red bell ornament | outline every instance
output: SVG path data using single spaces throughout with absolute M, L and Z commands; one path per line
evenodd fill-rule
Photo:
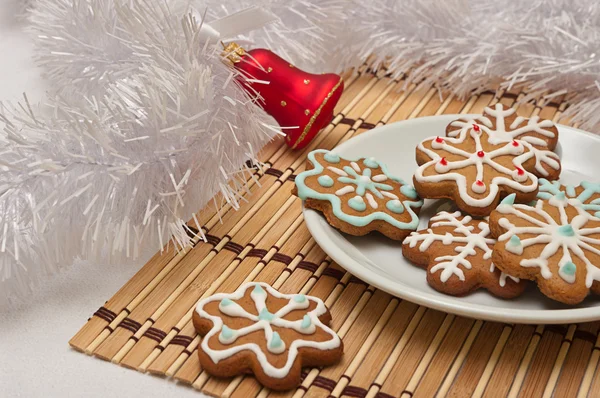
M 343 79 L 338 75 L 330 73 L 326 74 L 311 74 L 297 68 L 271 51 L 264 49 L 255 49 L 246 51 L 235 43 L 230 43 L 224 48 L 224 53 L 242 75 L 251 80 L 239 79 L 241 83 L 251 95 L 260 94 L 261 99 L 258 104 L 283 127 L 295 127 L 285 129 L 286 135 L 286 144 L 293 149 L 300 149 L 305 147 L 316 135 L 323 128 L 332 120 L 334 109 L 344 89 Z M 268 80 L 269 84 L 263 82 Z

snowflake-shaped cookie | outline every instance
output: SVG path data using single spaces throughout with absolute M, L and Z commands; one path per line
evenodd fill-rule
M 525 282 L 504 273 L 497 269 L 492 262 L 492 248 L 496 241 L 490 234 L 489 226 L 486 220 L 476 220 L 469 216 L 457 211 L 453 213 L 442 211 L 430 219 L 429 227 L 424 230 L 414 232 L 403 241 L 403 254 L 406 258 L 420 266 L 427 268 L 427 279 L 430 285 L 437 290 L 447 294 L 461 296 L 469 293 L 479 288 L 483 288 L 500 297 L 507 298 L 515 297 L 521 294 L 525 287 Z
M 204 336 L 198 352 L 202 367 L 215 376 L 227 377 L 252 372 L 263 385 L 272 389 L 281 390 L 290 389 L 300 384 L 302 366 L 325 366 L 336 362 L 342 357 L 343 345 L 337 334 L 326 325 L 331 321 L 331 315 L 320 298 L 298 294 L 282 294 L 265 283 L 251 282 L 241 286 L 233 293 L 220 293 L 201 300 L 197 305 L 193 317 L 194 326 L 199 333 Z
M 578 199 L 569 199 L 562 191 L 555 195 L 537 202 L 536 207 L 514 204 L 514 196 L 508 196 L 491 215 L 490 224 L 493 235 L 498 237 L 498 243 L 494 246 L 493 261 L 498 267 L 514 276 L 537 281 L 541 291 L 547 296 L 563 303 L 576 304 L 585 299 L 589 292 L 600 293 L 600 219 L 592 215 L 585 210 Z
M 353 235 L 362 235 L 375 230 L 393 239 L 401 240 L 418 226 L 418 212 L 423 204 L 413 187 L 389 173 L 385 165 L 379 163 L 372 158 L 363 158 L 355 160 L 345 159 L 333 152 L 325 150 L 315 150 L 308 154 L 307 170 L 296 176 L 293 193 L 305 201 L 305 206 L 323 212 L 329 223 L 344 232 Z
M 551 181 L 541 178 L 539 181 L 539 191 L 537 197 L 546 200 L 559 193 L 564 192 L 567 197 L 579 200 L 583 209 L 596 216 L 596 217 L 600 217 L 600 184 L 586 181 L 582 181 L 578 186 L 570 185 L 564 185 L 557 181 Z
M 555 148 L 558 133 L 552 122 L 535 118 L 527 119 L 515 115 L 514 110 L 498 104 L 494 109 L 486 108 L 483 116 L 472 119 L 459 119 L 449 124 L 445 137 L 431 137 L 420 143 L 417 148 L 417 162 L 420 166 L 415 173 L 414 180 L 415 187 L 421 196 L 427 198 L 448 198 L 454 200 L 460 209 L 474 215 L 481 216 L 489 215 L 505 194 L 516 193 L 518 202 L 528 202 L 534 200 L 538 189 L 537 175 L 557 178 L 561 170 L 558 156 L 548 149 Z

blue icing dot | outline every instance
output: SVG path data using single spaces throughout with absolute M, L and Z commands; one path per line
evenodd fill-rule
M 273 335 L 269 345 L 272 348 L 276 348 L 280 347 L 283 343 L 279 334 L 277 333 L 279 332 L 273 332 Z
M 259 285 L 258 284 L 256 285 L 255 286 L 253 290 L 254 293 L 261 294 L 265 293 L 264 289 Z
M 271 313 L 265 308 L 263 308 L 260 312 L 258 318 L 260 320 L 272 321 L 274 317 L 275 316 Z
M 323 187 L 324 187 L 328 188 L 333 186 L 334 185 L 334 181 L 331 177 L 327 175 L 323 175 L 323 176 L 318 177 L 318 183 Z
M 340 156 L 333 152 L 327 152 L 324 156 L 324 160 L 330 163 L 339 163 L 340 161 Z
M 566 224 L 568 225 L 563 225 L 558 228 L 558 231 L 561 235 L 566 236 L 574 236 L 575 234 L 575 232 L 570 224 Z
M 562 272 L 567 275 L 574 275 L 576 271 L 576 265 L 572 262 L 568 261 L 570 262 L 566 262 L 561 268 Z
M 398 200 L 391 200 L 386 203 L 386 208 L 392 212 L 395 213 L 399 214 L 404 212 L 404 207 L 400 201 Z
M 348 201 L 348 205 L 353 209 L 357 211 L 362 211 L 366 210 L 366 204 L 363 199 L 359 196 L 355 196 Z
M 306 296 L 302 294 L 298 294 L 293 296 L 293 300 L 298 303 L 301 303 L 305 301 L 306 300 Z
M 512 235 L 509 241 L 511 245 L 516 246 L 517 246 L 521 245 L 521 241 L 520 238 L 516 235 Z
M 310 327 L 311 323 L 311 319 L 310 319 L 309 315 L 304 315 L 303 319 L 301 323 L 301 327 L 302 329 L 306 329 L 306 328 Z
M 379 163 L 373 158 L 365 158 L 363 161 L 363 162 L 366 167 L 373 168 L 377 168 L 379 165 Z
M 227 298 L 223 298 L 220 303 L 220 305 L 225 306 L 227 306 L 233 304 L 233 301 L 231 299 Z
M 221 331 L 221 336 L 225 339 L 230 339 L 232 338 L 234 334 L 232 329 L 225 325 L 223 325 Z
M 516 197 L 516 194 L 512 193 L 514 194 L 507 195 L 501 202 L 501 204 L 512 205 L 513 205 Z
M 410 185 L 403 185 L 400 189 L 401 193 L 407 197 L 411 199 L 417 199 L 418 197 L 418 195 L 415 189 Z

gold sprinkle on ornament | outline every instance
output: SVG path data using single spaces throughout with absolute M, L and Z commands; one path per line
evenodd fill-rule
M 307 85 L 311 82 L 310 81 L 309 79 L 304 79 L 304 84 Z
M 272 72 L 273 68 L 272 70 L 272 67 L 268 67 L 267 72 L 268 73 Z
M 281 101 L 281 106 L 284 107 L 288 104 L 284 101 Z
M 306 109 L 304 113 L 306 114 L 304 115 L 309 115 L 310 114 L 310 110 Z

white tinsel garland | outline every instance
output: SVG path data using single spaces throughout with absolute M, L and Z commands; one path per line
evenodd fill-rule
M 268 120 L 235 82 L 236 72 L 224 64 L 218 46 L 208 45 L 199 33 L 199 23 L 188 14 L 174 15 L 163 4 L 129 1 L 63 1 L 39 2 L 32 12 L 33 26 L 39 38 L 38 60 L 48 73 L 54 93 L 42 109 L 34 111 L 26 101 L 16 106 L 7 106 L 2 117 L 5 126 L 0 141 L 2 147 L 0 159 L 0 270 L 2 277 L 0 292 L 4 301 L 27 291 L 41 278 L 80 257 L 97 261 L 138 257 L 142 250 L 153 251 L 171 239 L 181 247 L 190 240 L 184 225 L 218 191 L 235 209 L 238 205 L 236 187 L 243 186 L 249 175 L 240 169 L 273 135 Z
M 29 17 L 37 48 L 35 61 L 45 71 L 50 91 L 46 111 L 30 110 L 29 105 L 7 107 L 2 117 L 6 126 L 0 137 L 0 276 L 0 300 L 30 288 L 34 281 L 79 257 L 98 262 L 113 255 L 131 257 L 142 249 L 153 251 L 170 236 L 183 245 L 187 236 L 181 224 L 220 190 L 232 202 L 237 196 L 228 184 L 246 159 L 250 158 L 269 137 L 268 121 L 233 81 L 233 72 L 221 62 L 218 46 L 200 39 L 198 24 L 205 14 L 205 24 L 255 4 L 277 15 L 280 20 L 236 38 L 247 47 L 267 47 L 300 67 L 316 73 L 359 65 L 369 55 L 374 56 L 374 68 L 385 65 L 394 77 L 408 72 L 406 83 L 425 81 L 436 85 L 444 95 L 447 91 L 463 97 L 499 85 L 505 88 L 519 86 L 530 95 L 524 100 L 550 99 L 565 93 L 572 103 L 565 113 L 592 129 L 600 126 L 600 51 L 600 4 L 594 1 L 544 0 L 499 2 L 487 0 L 377 0 L 373 1 L 311 0 L 161 0 L 32 0 Z

